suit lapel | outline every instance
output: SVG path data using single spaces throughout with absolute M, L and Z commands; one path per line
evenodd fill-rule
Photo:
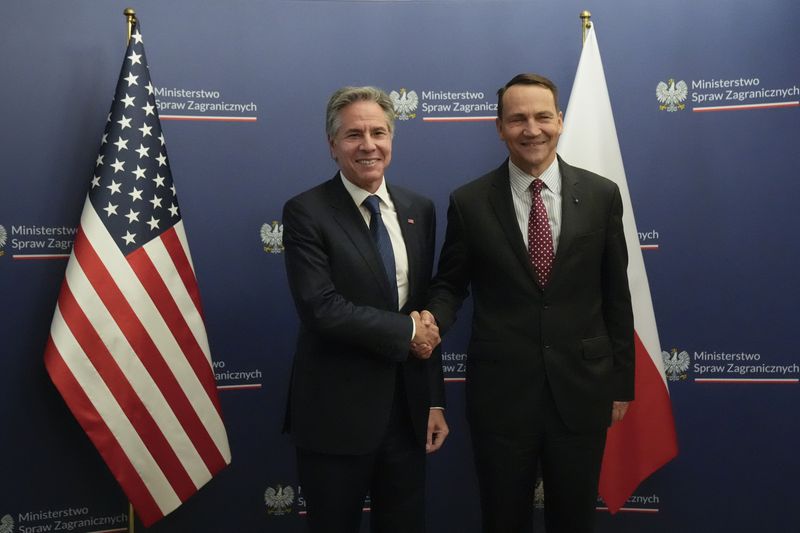
M 536 276 L 533 268 L 517 221 L 512 198 L 508 170 L 508 160 L 496 170 L 492 180 L 492 185 L 489 195 L 489 201 L 500 225 L 508 240 L 512 250 L 533 283 L 536 284 Z
M 345 188 L 338 173 L 328 183 L 327 191 L 333 217 L 355 249 L 361 256 L 379 285 L 383 290 L 387 298 L 391 301 L 388 280 L 379 254 L 361 214 L 350 195 Z
M 580 182 L 578 174 L 573 167 L 563 162 L 559 156 L 559 170 L 561 174 L 562 186 L 561 195 L 562 217 L 558 248 L 556 254 L 552 271 L 550 285 L 558 278 L 559 271 L 569 253 L 569 249 L 574 241 L 576 234 L 577 222 L 581 214 Z
M 421 221 L 420 214 L 412 200 L 404 191 L 392 187 L 387 184 L 387 188 L 394 204 L 399 224 L 405 245 L 408 265 L 408 295 L 414 294 L 416 281 L 420 266 L 420 260 L 423 254 L 423 239 L 419 237 L 421 229 L 416 224 L 417 220 Z

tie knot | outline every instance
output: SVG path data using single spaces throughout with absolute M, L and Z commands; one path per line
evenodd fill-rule
M 539 195 L 541 192 L 544 186 L 544 184 L 542 180 L 538 178 L 535 178 L 530 187 L 532 194 Z
M 363 205 L 370 211 L 371 215 L 375 216 L 376 215 L 380 215 L 379 201 L 379 197 L 375 195 L 370 195 L 363 201 Z

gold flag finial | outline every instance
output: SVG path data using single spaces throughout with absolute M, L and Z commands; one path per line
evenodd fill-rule
M 585 42 L 587 30 L 591 27 L 592 23 L 591 22 L 591 13 L 587 10 L 583 10 L 579 16 L 582 21 L 582 42 Z
M 123 13 L 127 19 L 127 38 L 126 45 L 128 44 L 131 38 L 133 25 L 135 24 L 136 20 L 136 14 L 134 9 L 130 8 L 126 8 Z

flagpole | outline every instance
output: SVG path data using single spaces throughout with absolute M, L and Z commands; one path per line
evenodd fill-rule
M 583 10 L 579 16 L 582 21 L 582 42 L 585 43 L 587 31 L 591 28 L 592 23 L 591 22 L 591 13 L 587 10 Z
M 125 8 L 123 13 L 127 20 L 127 35 L 126 46 L 129 45 L 134 25 L 136 21 L 136 17 L 135 10 L 131 8 Z M 129 500 L 128 521 L 128 533 L 134 533 L 135 521 L 135 512 L 132 504 Z
M 126 45 L 129 43 L 131 38 L 133 25 L 134 25 L 136 21 L 136 17 L 135 10 L 131 8 L 126 8 L 123 13 L 127 19 L 127 38 Z

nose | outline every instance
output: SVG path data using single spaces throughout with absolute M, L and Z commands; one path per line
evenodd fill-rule
M 371 135 L 367 134 L 363 136 L 360 148 L 363 151 L 371 151 L 375 149 L 376 145 Z
M 535 119 L 529 119 L 526 123 L 522 133 L 527 136 L 534 137 L 541 133 L 541 129 L 537 123 Z

